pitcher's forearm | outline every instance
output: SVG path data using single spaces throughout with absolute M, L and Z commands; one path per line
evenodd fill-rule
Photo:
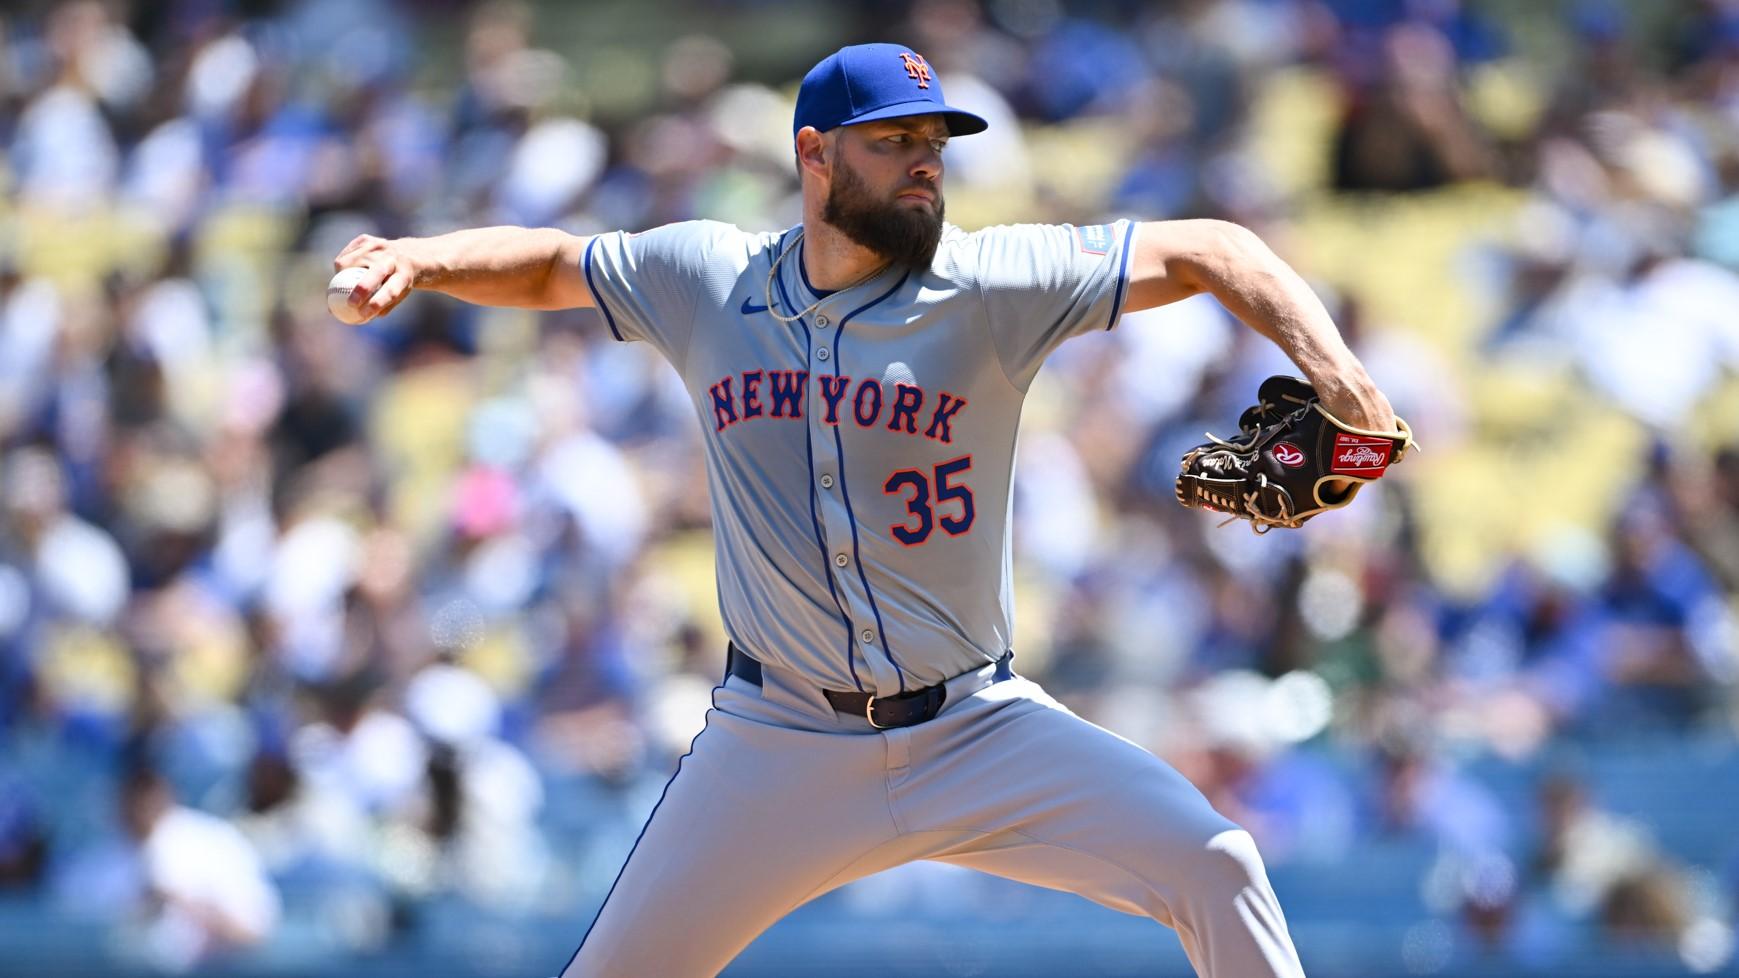
M 457 231 L 429 238 L 382 239 L 368 234 L 357 237 L 334 259 L 335 268 L 361 267 L 367 271 L 354 286 L 349 302 L 364 320 L 387 314 L 414 289 L 441 292 L 474 304 L 541 309 L 588 307 L 594 304 L 580 265 L 587 240 L 555 229 L 529 229 L 517 227 L 494 227 Z
M 564 282 L 563 268 L 577 269 L 584 240 L 559 230 L 502 226 L 464 230 L 427 238 L 399 239 L 411 267 L 414 288 L 437 291 L 474 304 L 547 309 L 569 307 L 580 304 L 571 293 L 572 282 Z
M 1392 408 L 1356 356 L 1346 344 L 1326 308 L 1306 282 L 1254 234 L 1239 226 L 1215 222 L 1213 246 L 1202 249 L 1201 257 L 1191 270 L 1201 289 L 1214 295 L 1236 317 L 1277 345 L 1299 368 L 1331 411 L 1345 412 L 1347 424 L 1387 431 L 1393 425 Z

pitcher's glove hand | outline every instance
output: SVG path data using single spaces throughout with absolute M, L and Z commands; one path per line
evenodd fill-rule
M 1261 384 L 1256 405 L 1244 411 L 1239 420 L 1240 433 L 1227 440 L 1208 434 L 1209 441 L 1190 450 L 1183 458 L 1176 484 L 1176 497 L 1185 507 L 1198 507 L 1228 514 L 1232 519 L 1247 519 L 1258 534 L 1277 527 L 1296 528 L 1317 514 L 1347 505 L 1363 485 L 1381 477 L 1389 465 L 1401 460 L 1414 443 L 1410 428 L 1398 416 L 1396 432 L 1376 432 L 1350 427 L 1325 411 L 1310 384 L 1293 377 L 1273 376 Z

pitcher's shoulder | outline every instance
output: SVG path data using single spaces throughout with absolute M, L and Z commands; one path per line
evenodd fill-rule
M 1041 249 L 1049 237 L 1069 234 L 1068 225 L 1020 224 L 1005 224 L 985 227 L 970 232 L 953 225 L 947 225 L 938 248 L 934 270 L 937 274 L 967 283 L 980 282 L 995 276 L 1002 266 L 1009 264 L 1013 256 L 1021 256 Z
M 748 231 L 734 224 L 712 219 L 694 219 L 669 223 L 642 231 L 627 233 L 629 239 L 644 239 L 647 244 L 703 254 L 710 259 L 747 265 L 757 256 L 774 249 L 791 233 L 789 229 L 781 231 Z
M 943 238 L 943 246 L 952 245 L 960 260 L 981 262 L 994 259 L 995 255 L 1012 247 L 1030 246 L 1033 242 L 1042 241 L 1053 236 L 1067 236 L 1074 227 L 1066 224 L 1013 223 L 987 226 L 969 232 L 949 224 Z
M 952 224 L 945 224 L 932 266 L 932 273 L 946 277 L 971 280 L 976 274 L 982 259 L 981 238 L 985 231 L 969 231 Z
M 998 225 L 984 228 L 969 234 L 972 254 L 982 275 L 996 277 L 1010 275 L 1023 276 L 1060 269 L 1089 269 L 1106 262 L 1116 265 L 1126 249 L 1134 222 L 1122 219 L 1099 224 L 1029 223 Z

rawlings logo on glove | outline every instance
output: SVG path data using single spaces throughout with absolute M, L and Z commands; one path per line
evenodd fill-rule
M 1244 411 L 1239 420 L 1240 434 L 1227 440 L 1208 434 L 1209 440 L 1183 456 L 1175 495 L 1183 506 L 1204 508 L 1248 520 L 1258 534 L 1277 527 L 1295 528 L 1322 512 L 1348 505 L 1363 485 L 1381 477 L 1390 465 L 1401 460 L 1414 443 L 1409 427 L 1398 417 L 1396 433 L 1366 431 L 1348 426 L 1324 409 L 1310 384 L 1292 377 L 1274 376 L 1259 387 L 1258 404 Z
M 1342 432 L 1336 434 L 1334 463 L 1330 470 L 1340 474 L 1357 475 L 1375 473 L 1375 477 L 1379 477 L 1388 464 L 1392 443 L 1387 437 L 1368 437 Z

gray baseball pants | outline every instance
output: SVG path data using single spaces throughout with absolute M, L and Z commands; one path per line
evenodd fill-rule
M 714 692 L 714 705 L 562 978 L 695 978 L 715 975 L 758 935 L 793 909 L 848 882 L 914 860 L 937 860 L 1040 886 L 1074 892 L 1122 912 L 1151 917 L 1175 929 L 1189 958 L 1202 978 L 1302 978 L 1303 972 L 1252 837 L 1212 809 L 1200 792 L 1169 765 L 1134 744 L 1079 718 L 1025 678 L 994 682 L 994 665 L 949 680 L 946 704 L 938 717 L 914 726 L 876 732 L 864 718 L 838 715 L 815 687 L 782 670 L 766 666 L 761 688 L 734 676 Z

